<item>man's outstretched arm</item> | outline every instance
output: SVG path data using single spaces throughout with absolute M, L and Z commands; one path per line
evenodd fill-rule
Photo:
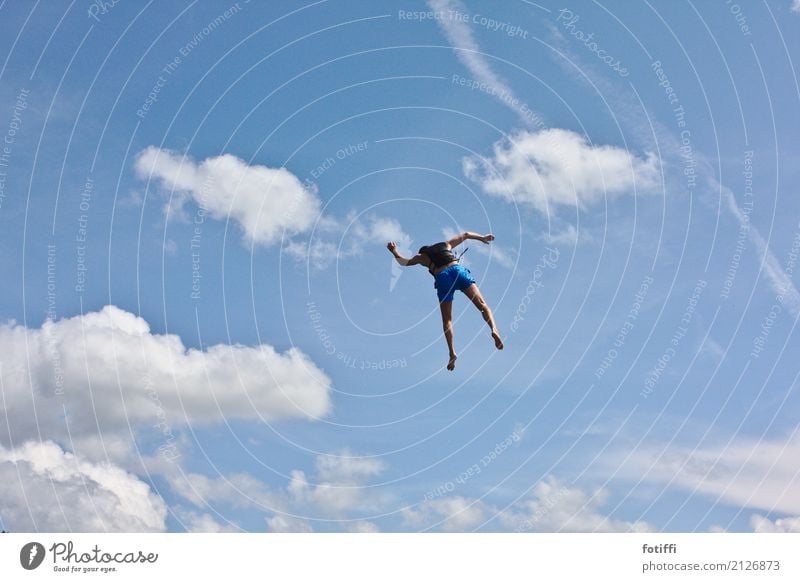
M 393 241 L 387 244 L 388 250 L 392 253 L 396 260 L 400 265 L 406 266 L 410 266 L 420 264 L 421 260 L 421 255 L 418 254 L 413 257 L 409 259 L 404 257 L 397 251 L 397 244 Z
M 477 240 L 487 244 L 495 239 L 494 235 L 492 234 L 481 235 L 470 231 L 466 231 L 452 238 L 448 242 L 451 248 L 455 247 L 467 240 Z

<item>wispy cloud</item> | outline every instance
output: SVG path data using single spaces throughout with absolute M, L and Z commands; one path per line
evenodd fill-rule
M 698 352 L 702 354 L 706 354 L 718 362 L 724 358 L 726 352 L 723 346 L 711 337 L 709 336 L 698 348 Z
M 800 441 L 796 433 L 785 439 L 761 440 L 738 438 L 726 446 L 712 446 L 694 449 L 674 448 L 665 451 L 654 448 L 642 449 L 629 456 L 618 468 L 621 473 L 644 481 L 664 483 L 704 495 L 713 496 L 732 505 L 796 515 L 800 513 L 800 474 L 797 469 L 800 456 Z
M 699 184 L 701 177 L 710 192 L 719 192 L 725 201 L 724 206 L 742 227 L 749 218 L 738 204 L 732 190 L 717 180 L 715 168 L 704 154 L 695 148 L 688 151 L 669 128 L 641 111 L 641 104 L 629 91 L 621 90 L 619 84 L 608 80 L 590 67 L 580 67 L 579 75 L 573 65 L 582 63 L 582 56 L 572 50 L 561 32 L 553 28 L 553 42 L 559 44 L 560 51 L 568 56 L 570 65 L 563 60 L 557 62 L 580 82 L 586 82 L 585 76 L 590 80 L 595 90 L 600 90 L 614 106 L 615 118 L 633 133 L 641 143 L 657 145 L 660 154 L 659 167 L 664 166 L 668 187 L 670 180 L 677 184 L 682 178 L 687 163 L 691 162 Z M 763 260 L 763 272 L 773 291 L 783 299 L 789 311 L 795 316 L 800 315 L 800 294 L 763 237 L 753 223 L 748 223 L 747 228 L 748 236 Z M 795 0 L 796 5 L 800 0 Z
M 468 248 L 473 249 L 479 254 L 487 257 L 492 261 L 505 268 L 511 270 L 515 268 L 516 261 L 514 257 L 515 253 L 510 249 L 501 245 L 496 242 L 487 245 L 478 241 L 474 241 Z M 456 236 L 458 232 L 451 228 L 446 228 L 441 231 L 445 239 L 450 239 Z
M 594 238 L 587 226 L 583 227 L 579 230 L 574 224 L 566 224 L 562 227 L 553 229 L 551 232 L 546 232 L 537 237 L 540 240 L 549 244 L 557 245 L 574 246 L 580 242 L 585 243 L 593 242 Z
M 343 220 L 329 216 L 323 216 L 323 226 L 306 239 L 291 238 L 286 241 L 282 250 L 294 260 L 306 263 L 318 270 L 327 268 L 338 260 L 363 256 L 369 249 L 382 253 L 387 260 L 391 259 L 385 248 L 386 242 L 393 241 L 397 243 L 399 252 L 406 256 L 414 254 L 411 249 L 413 241 L 411 237 L 403 228 L 399 220 L 372 215 L 361 218 L 354 212 L 350 212 Z
M 785 272 L 780 262 L 771 250 L 758 229 L 753 226 L 748 217 L 738 205 L 731 189 L 713 180 L 726 200 L 727 207 L 734 218 L 738 221 L 740 226 L 747 228 L 747 232 L 759 255 L 763 259 L 762 270 L 776 296 L 780 296 L 792 315 L 800 315 L 800 293 L 794 285 L 792 280 Z
M 533 120 L 536 116 L 530 110 L 525 112 L 518 106 L 513 105 L 522 103 L 515 95 L 510 86 L 495 73 L 481 49 L 475 38 L 469 22 L 458 17 L 468 13 L 465 5 L 459 0 L 429 0 L 428 4 L 433 10 L 442 14 L 442 18 L 436 19 L 450 45 L 454 47 L 456 54 L 459 59 L 479 82 L 484 83 L 492 88 L 492 93 L 497 100 L 517 113 L 526 125 L 531 125 Z

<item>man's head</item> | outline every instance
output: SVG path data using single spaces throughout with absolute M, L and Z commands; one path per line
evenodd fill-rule
M 426 254 L 429 248 L 429 246 L 425 245 L 427 246 L 423 246 L 418 250 L 418 254 Z

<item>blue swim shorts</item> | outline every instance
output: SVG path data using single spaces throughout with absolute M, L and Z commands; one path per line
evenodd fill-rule
M 439 302 L 452 302 L 454 298 L 454 294 L 456 290 L 463 291 L 476 282 L 468 268 L 458 265 L 453 265 L 443 270 L 435 276 L 435 287 L 437 291 Z

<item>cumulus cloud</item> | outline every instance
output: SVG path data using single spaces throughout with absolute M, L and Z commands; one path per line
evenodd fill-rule
M 644 532 L 653 531 L 653 527 L 646 522 L 640 521 L 633 522 L 613 519 L 601 513 L 601 508 L 607 504 L 610 493 L 607 489 L 601 488 L 590 494 L 578 487 L 566 486 L 553 476 L 548 476 L 534 487 L 530 496 L 502 515 L 501 520 L 516 530 L 523 531 L 594 532 Z
M 346 527 L 347 531 L 354 533 L 379 533 L 380 531 L 377 525 L 371 522 L 367 521 L 358 521 L 348 524 Z
M 280 353 L 271 346 L 215 345 L 203 350 L 186 348 L 178 336 L 152 333 L 145 319 L 110 305 L 99 311 L 57 321 L 46 321 L 39 330 L 13 324 L 0 324 L 0 372 L 4 393 L 6 412 L 0 419 L 0 441 L 18 442 L 44 433 L 50 438 L 114 435 L 114 431 L 129 431 L 130 426 L 147 426 L 152 432 L 172 435 L 171 431 L 187 423 L 208 424 L 227 419 L 313 419 L 327 414 L 331 408 L 331 380 L 297 347 Z
M 416 530 L 420 530 L 438 527 L 447 532 L 471 531 L 483 524 L 495 511 L 492 507 L 479 500 L 458 496 L 447 496 L 428 501 L 413 509 L 404 509 L 403 514 L 404 524 Z
M 187 156 L 151 145 L 138 154 L 135 163 L 135 171 L 140 178 L 159 182 L 176 197 L 175 202 L 179 208 L 186 199 L 192 200 L 209 216 L 217 220 L 231 220 L 241 227 L 247 242 L 258 245 L 272 245 L 282 238 L 309 230 L 319 215 L 321 203 L 314 190 L 309 189 L 293 174 L 285 168 L 272 168 L 261 165 L 250 165 L 233 155 L 226 154 L 197 162 Z
M 241 532 L 241 529 L 229 523 L 223 524 L 211 515 L 206 513 L 200 513 L 179 508 L 172 509 L 188 533 L 220 533 Z
M 462 162 L 464 175 L 479 184 L 486 193 L 511 202 L 530 205 L 543 214 L 553 213 L 560 205 L 585 209 L 598 203 L 604 199 L 627 193 L 654 188 L 659 182 L 658 160 L 652 152 L 642 158 L 622 148 L 608 145 L 591 145 L 584 136 L 566 129 L 547 129 L 537 132 L 519 131 L 495 143 L 492 157 L 467 156 Z
M 345 449 L 337 453 L 316 456 L 314 473 L 308 478 L 303 470 L 293 470 L 288 485 L 284 488 L 270 487 L 252 475 L 241 473 L 211 477 L 193 473 L 174 475 L 171 481 L 174 490 L 197 507 L 203 508 L 221 505 L 236 508 L 253 508 L 266 513 L 266 524 L 269 531 L 292 532 L 311 531 L 311 519 L 314 515 L 344 519 L 352 513 L 373 510 L 381 504 L 379 496 L 369 485 L 369 481 L 383 472 L 385 468 L 384 463 L 377 459 L 357 456 Z M 342 526 L 349 531 L 372 531 L 377 527 L 367 522 L 357 521 L 346 521 Z
M 773 521 L 766 517 L 761 515 L 755 514 L 750 518 L 750 525 L 755 533 L 800 533 L 800 517 L 795 517 L 779 518 Z
M 316 474 L 313 479 L 313 483 L 309 483 L 303 471 L 295 471 L 289 489 L 293 499 L 311 505 L 328 514 L 341 515 L 355 509 L 367 509 L 375 505 L 368 484 L 370 479 L 380 474 L 385 468 L 384 463 L 378 459 L 357 457 L 350 451 L 346 449 L 335 455 L 319 455 L 316 460 Z
M 284 515 L 276 515 L 271 517 L 267 518 L 266 522 L 269 531 L 277 533 L 308 533 L 312 531 L 311 525 L 307 520 L 300 518 Z
M 576 486 L 566 486 L 553 476 L 548 476 L 535 486 L 527 497 L 506 508 L 501 509 L 484 501 L 460 496 L 446 496 L 428 501 L 415 508 L 404 510 L 403 517 L 406 525 L 418 530 L 435 528 L 445 531 L 471 531 L 482 527 L 521 532 L 531 531 L 544 532 L 646 532 L 654 529 L 649 523 L 641 521 L 632 522 L 614 519 L 602 514 L 600 510 L 608 502 L 609 492 L 601 488 L 591 494 Z
M 722 501 L 732 505 L 786 513 L 795 515 L 800 514 L 800 474 L 797 469 L 800 456 L 800 440 L 796 434 L 784 440 L 755 440 L 740 438 L 725 446 L 699 448 L 694 450 L 675 448 L 667 451 L 641 450 L 632 455 L 618 468 L 621 474 L 627 474 L 651 482 L 667 483 L 702 495 L 713 496 Z
M 4 524 L 10 531 L 71 532 L 165 532 L 167 510 L 164 501 L 137 477 L 111 464 L 95 464 L 63 450 L 51 441 L 39 442 L 29 441 L 16 448 L 5 448 L 0 445 L 0 509 Z
M 182 485 L 173 483 L 175 490 L 198 507 L 218 509 L 218 505 L 264 511 L 267 528 L 271 531 L 288 532 L 305 532 L 313 530 L 314 519 L 339 520 L 339 530 L 354 532 L 377 532 L 379 527 L 375 523 L 365 520 L 367 512 L 387 514 L 394 499 L 371 484 L 386 468 L 384 463 L 377 459 L 356 456 L 348 449 L 333 455 L 320 455 L 316 458 L 314 471 L 309 478 L 302 470 L 293 470 L 287 487 L 273 488 L 246 474 L 223 475 L 213 478 L 195 474 L 186 475 Z M 610 493 L 604 488 L 588 491 L 573 485 L 566 485 L 553 476 L 548 476 L 534 487 L 529 495 L 510 506 L 501 508 L 484 500 L 457 495 L 447 495 L 401 510 L 399 528 L 413 531 L 436 530 L 451 532 L 482 530 L 500 531 L 575 532 L 647 532 L 656 529 L 646 521 L 626 521 L 606 515 L 601 511 L 609 502 Z

